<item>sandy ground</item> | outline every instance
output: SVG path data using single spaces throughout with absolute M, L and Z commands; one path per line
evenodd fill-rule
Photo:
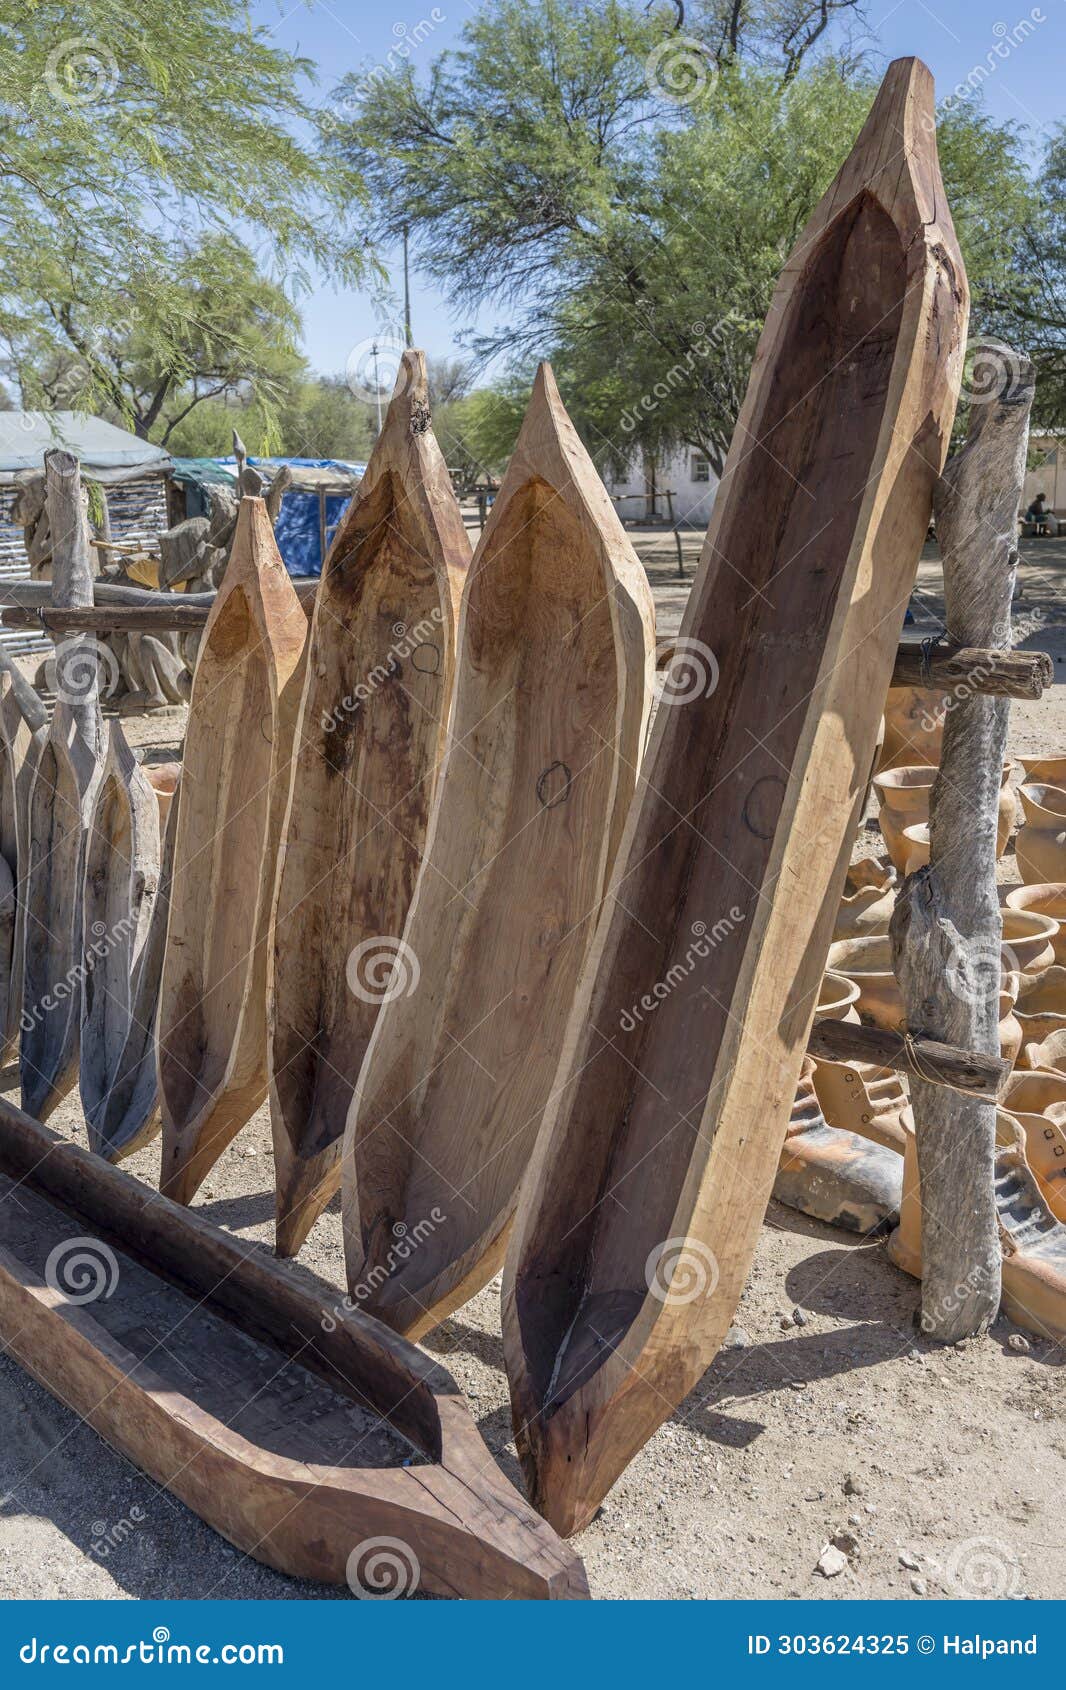
M 1014 1329 L 1002 1320 L 988 1338 L 944 1352 L 915 1334 L 916 1285 L 889 1263 L 881 1243 L 857 1243 L 771 1203 L 731 1339 L 684 1405 L 632 1463 L 592 1525 L 576 1540 L 598 1598 L 1061 1596 L 1066 1568 L 1066 1436 L 1061 1349 L 1034 1339 L 1020 1352 L 1007 1342 Z M 289 1581 L 244 1557 L 120 1457 L 5 1357 L 0 1357 L 0 1595 L 8 1597 L 347 1597 L 347 1592 Z M 1066 541 L 1027 543 L 1015 619 L 1034 626 L 1025 644 L 1054 653 L 1058 682 L 1043 702 L 1012 707 L 1011 751 L 1066 750 L 1066 599 Z M 460 1381 L 483 1435 L 505 1474 L 520 1484 L 511 1435 L 496 1282 L 434 1333 L 427 1344 Z M 197 1200 L 211 1219 L 269 1248 L 273 1213 L 269 1124 L 265 1108 L 230 1147 Z M 661 636 L 674 633 L 689 586 L 678 581 L 673 537 L 635 536 L 655 588 Z M 344 1281 L 340 1221 L 336 1202 L 304 1247 L 303 1269 L 338 1288 Z M 183 727 L 181 716 L 130 723 L 130 738 L 161 760 L 175 753 Z M 920 633 L 934 632 L 940 608 L 936 561 L 922 565 L 915 603 Z M 823 1548 L 834 1536 L 847 1549 L 847 1570 L 829 1581 L 815 1569 Z M 51 1124 L 84 1142 L 80 1110 L 70 1103 Z M 132 1158 L 130 1171 L 155 1183 L 158 1144 Z M 695 534 L 685 541 L 689 577 L 700 546 Z M 7 1071 L 0 1088 L 17 1099 L 17 1074 Z M 877 848 L 875 827 L 859 838 L 860 847 Z M 1002 875 L 1016 878 L 1011 850 Z

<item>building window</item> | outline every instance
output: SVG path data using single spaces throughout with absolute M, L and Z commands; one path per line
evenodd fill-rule
M 710 483 L 710 463 L 706 457 L 698 454 L 693 454 L 691 462 L 691 481 L 698 483 Z

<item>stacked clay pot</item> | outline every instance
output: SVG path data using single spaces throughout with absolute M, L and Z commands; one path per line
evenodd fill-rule
M 904 875 L 909 853 L 913 852 L 916 841 L 915 836 L 907 837 L 906 830 L 928 823 L 931 790 L 938 771 L 930 765 L 903 765 L 876 775 L 873 782 L 879 805 L 879 820 L 887 852 L 898 872 Z M 997 856 L 1002 856 L 1010 837 L 1015 813 L 1014 795 L 1009 783 L 1011 766 L 1008 762 L 1004 767 L 1000 793 L 997 829 Z
M 1023 811 L 1023 823 L 1018 832 L 1016 843 L 1016 857 L 1020 876 L 1025 884 L 1059 883 L 1066 880 L 1066 789 L 1040 782 L 1026 782 L 1018 789 Z
M 876 767 L 877 773 L 907 765 L 937 765 L 940 759 L 944 722 L 949 695 L 940 691 L 911 687 L 891 687 L 888 692 L 883 721 L 883 737 Z

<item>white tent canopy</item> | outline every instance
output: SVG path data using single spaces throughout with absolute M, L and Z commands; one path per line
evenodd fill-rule
M 171 455 L 160 446 L 138 439 L 134 434 L 100 418 L 77 412 L 0 411 L 0 486 L 11 485 L 22 473 L 43 470 L 44 454 L 50 449 L 62 447 L 78 455 L 85 476 L 106 485 L 116 485 L 147 475 L 163 474 L 171 468 Z

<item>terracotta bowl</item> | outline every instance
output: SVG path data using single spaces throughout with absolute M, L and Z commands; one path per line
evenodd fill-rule
M 898 872 L 905 873 L 907 857 L 915 842 L 904 837 L 906 829 L 928 822 L 931 788 L 938 772 L 936 768 L 922 765 L 908 765 L 887 770 L 874 777 L 873 785 L 880 805 L 879 820 L 887 851 Z M 997 819 L 997 856 L 1002 856 L 1010 837 L 1015 817 L 1015 798 L 1009 783 L 1012 764 L 1004 764 Z
M 1016 839 L 1016 857 L 1020 874 L 1026 885 L 1056 883 L 1066 880 L 1066 790 L 1044 783 L 1025 783 L 1019 789 L 1024 819 Z

